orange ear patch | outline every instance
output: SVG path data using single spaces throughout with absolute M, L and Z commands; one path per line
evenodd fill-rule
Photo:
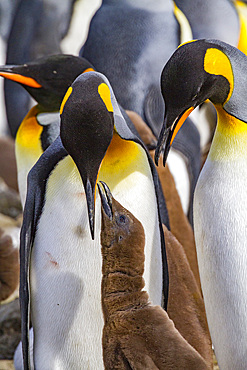
M 13 73 L 14 74 L 7 72 L 0 72 L 0 76 L 1 76 L 10 80 L 12 80 L 19 83 L 32 87 L 36 88 L 40 88 L 43 86 L 36 81 L 32 78 Z

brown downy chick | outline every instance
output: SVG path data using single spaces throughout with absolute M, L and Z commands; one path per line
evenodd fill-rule
M 102 304 L 105 321 L 102 340 L 104 365 L 106 369 L 191 369 L 198 369 L 202 370 L 208 368 L 204 360 L 200 355 L 179 333 L 165 311 L 159 306 L 151 306 L 147 292 L 143 291 L 145 284 L 142 276 L 144 271 L 144 247 L 145 237 L 143 227 L 139 221 L 113 198 L 106 184 L 102 183 L 98 185 L 102 206 L 102 215 L 101 238 L 103 263 L 102 294 Z

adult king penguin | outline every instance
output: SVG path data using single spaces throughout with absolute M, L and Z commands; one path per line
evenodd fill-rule
M 76 77 L 83 72 L 93 71 L 93 66 L 84 58 L 80 58 L 72 55 L 59 54 L 41 58 L 23 65 L 8 65 L 0 67 L 0 76 L 16 82 L 25 88 L 28 92 L 38 103 L 29 112 L 23 120 L 16 134 L 15 146 L 18 175 L 18 183 L 22 204 L 24 205 L 26 194 L 26 181 L 28 173 L 37 160 L 43 152 L 56 138 L 59 134 L 60 127 L 59 110 L 62 100 L 68 88 Z
M 25 368 L 28 368 L 28 346 L 29 306 L 31 302 L 31 312 L 34 331 L 34 364 L 37 369 L 55 369 L 82 368 L 103 369 L 102 344 L 102 331 L 104 322 L 101 304 L 101 285 L 102 267 L 100 247 L 100 201 L 95 189 L 97 180 L 106 181 L 111 188 L 113 195 L 142 222 L 146 234 L 144 275 L 146 283 L 145 287 L 152 303 L 162 305 L 162 292 L 165 308 L 167 304 L 168 276 L 163 232 L 161 222 L 168 224 L 168 218 L 161 219 L 161 211 L 164 216 L 165 207 L 161 210 L 161 193 L 154 165 L 144 147 L 125 122 L 108 81 L 103 75 L 95 72 L 89 72 L 79 76 L 68 90 L 61 105 L 61 127 L 60 136 L 46 150 L 29 173 L 27 197 L 24 212 L 24 219 L 21 234 L 21 262 L 20 295 L 22 322 L 22 339 Z
M 201 282 L 209 327 L 217 359 L 221 369 L 245 369 L 247 365 L 246 355 L 247 345 L 245 340 L 247 333 L 247 291 L 246 287 L 247 277 L 247 237 L 246 218 L 247 200 L 246 193 L 247 173 L 246 156 L 247 134 L 247 111 L 246 107 L 247 89 L 247 83 L 244 69 L 247 64 L 247 59 L 245 55 L 234 47 L 217 40 L 198 40 L 184 45 L 178 48 L 165 66 L 161 78 L 162 91 L 167 109 L 163 126 L 156 153 L 156 161 L 159 156 L 161 146 L 165 143 L 165 159 L 174 138 L 185 119 L 193 109 L 207 99 L 212 101 L 217 111 L 218 119 L 216 130 L 208 157 L 199 177 L 194 196 L 194 223 L 196 244 Z

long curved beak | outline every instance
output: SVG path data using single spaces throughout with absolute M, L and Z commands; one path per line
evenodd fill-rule
M 88 213 L 89 223 L 91 235 L 93 240 L 94 240 L 94 233 L 95 213 L 95 191 L 96 179 L 95 182 L 92 182 L 87 178 L 85 181 L 82 179 L 84 186 L 86 197 Z
M 183 113 L 176 117 L 175 118 L 171 116 L 167 112 L 165 115 L 163 126 L 160 134 L 159 137 L 155 153 L 155 163 L 158 167 L 158 161 L 162 151 L 163 151 L 163 165 L 165 166 L 168 154 L 171 147 L 172 143 L 176 136 L 179 130 L 182 126 L 184 122 L 189 115 L 194 109 L 194 107 L 189 107 L 191 108 L 186 109 Z

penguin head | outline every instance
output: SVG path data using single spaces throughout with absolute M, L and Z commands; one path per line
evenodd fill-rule
M 29 63 L 23 65 L 3 66 L 0 67 L 0 76 L 15 81 L 22 85 L 39 104 L 47 111 L 58 111 L 63 98 L 68 88 L 77 76 L 84 72 L 90 71 L 94 70 L 91 64 L 84 58 L 74 56 L 72 55 L 58 54 L 41 58 Z
M 143 226 L 136 218 L 115 199 L 113 197 L 107 184 L 101 181 L 101 182 L 97 184 L 101 200 L 101 212 L 102 216 L 101 229 L 101 240 L 103 260 L 103 272 L 107 274 L 121 271 L 121 272 L 132 277 L 137 275 L 142 276 L 144 269 L 144 254 L 145 236 Z
M 94 238 L 94 223 L 95 201 L 95 188 L 100 166 L 112 139 L 114 127 L 114 121 L 113 94 L 108 81 L 102 74 L 94 72 L 89 72 L 78 76 L 66 93 L 60 109 L 61 121 L 60 133 L 62 142 L 65 148 L 73 159 L 80 173 L 85 190 L 87 201 L 89 221 L 92 238 Z
M 157 165 L 158 159 L 162 149 L 164 148 L 164 165 L 166 160 L 170 147 L 177 133 L 190 113 L 194 109 L 208 99 L 215 105 L 223 106 L 230 100 L 233 90 L 233 72 L 231 63 L 226 51 L 229 49 L 227 44 L 214 40 L 196 40 L 182 45 L 176 50 L 167 63 L 164 68 L 161 75 L 161 89 L 166 108 L 164 121 L 157 145 L 155 159 Z

